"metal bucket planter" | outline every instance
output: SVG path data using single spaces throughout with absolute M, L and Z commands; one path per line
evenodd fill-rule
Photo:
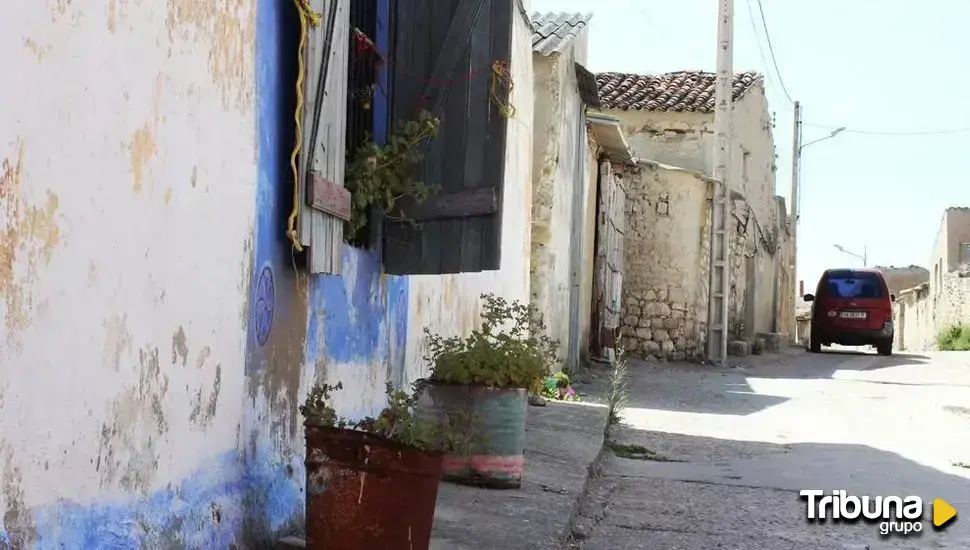
M 463 484 L 495 488 L 512 489 L 520 487 L 524 468 L 525 423 L 528 404 L 528 391 L 523 388 L 490 388 L 482 386 L 440 383 L 423 379 L 422 384 L 424 389 L 419 404 L 420 414 L 426 418 L 440 420 L 450 413 L 469 412 L 476 417 L 476 442 L 464 451 L 453 452 L 445 456 L 442 471 L 442 478 L 447 481 Z
M 306 461 L 307 483 L 306 518 L 307 526 L 307 548 L 333 550 L 383 549 L 390 550 L 425 550 L 429 548 L 443 455 L 404 446 L 360 432 L 342 429 L 306 427 L 307 456 Z

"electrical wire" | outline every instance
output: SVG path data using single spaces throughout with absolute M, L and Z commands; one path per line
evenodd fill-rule
M 777 63 L 765 17 L 761 0 L 757 0 L 759 10 L 766 38 L 769 51 L 776 74 L 781 88 L 789 102 L 794 103 L 785 85 Z
M 863 135 L 884 136 L 916 136 L 939 135 L 953 134 L 970 132 L 970 127 L 958 128 L 918 131 L 886 131 L 860 130 L 849 128 L 844 128 L 843 132 Z M 829 130 L 836 130 L 836 126 L 816 124 L 805 122 L 801 123 L 805 126 Z
M 771 76 L 770 71 L 770 67 L 765 56 L 761 42 L 758 29 L 754 18 L 753 9 L 751 4 L 751 0 L 747 0 L 746 5 L 747 3 L 749 18 L 754 35 L 755 40 L 762 62 L 762 66 L 764 67 L 765 75 L 769 85 L 773 88 L 775 88 L 774 80 Z

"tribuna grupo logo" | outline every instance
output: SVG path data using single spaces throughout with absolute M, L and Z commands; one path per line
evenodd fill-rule
M 894 533 L 905 535 L 923 530 L 923 499 L 916 496 L 874 496 L 858 496 L 850 495 L 844 490 L 833 490 L 828 495 L 822 490 L 801 490 L 799 495 L 807 500 L 807 520 L 818 522 L 830 519 L 836 521 L 849 521 L 862 520 L 872 523 L 878 523 L 880 534 L 887 535 Z

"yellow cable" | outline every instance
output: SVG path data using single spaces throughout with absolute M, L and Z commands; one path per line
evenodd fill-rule
M 517 109 L 508 101 L 503 101 L 500 96 L 500 83 L 504 81 L 508 86 L 507 92 L 510 99 L 514 85 L 504 62 L 496 60 L 492 65 L 490 95 L 494 103 L 499 107 L 499 111 L 502 116 L 506 118 L 513 118 Z
M 299 170 L 297 164 L 297 158 L 302 147 L 302 120 L 304 99 L 302 90 L 305 70 L 303 60 L 303 53 L 306 42 L 307 28 L 308 23 L 314 26 L 319 26 L 321 16 L 311 8 L 307 0 L 294 0 L 300 19 L 300 39 L 298 51 L 298 73 L 296 85 L 297 104 L 294 116 L 296 128 L 295 145 L 291 154 L 290 163 L 294 178 L 294 200 L 293 209 L 288 219 L 287 234 L 295 250 L 302 251 L 295 225 L 300 209 L 299 182 Z M 322 93 L 321 89 L 316 93 Z

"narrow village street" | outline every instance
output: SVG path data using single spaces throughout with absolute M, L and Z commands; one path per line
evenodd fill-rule
M 954 353 L 901 354 L 888 357 L 848 349 L 811 354 L 792 348 L 784 355 L 745 358 L 747 365 L 722 370 L 718 367 L 665 363 L 632 362 L 628 375 L 629 397 L 622 425 L 613 429 L 613 446 L 584 503 L 580 519 L 573 528 L 573 547 L 585 550 L 657 549 L 950 548 L 970 548 L 970 524 L 959 518 L 937 533 L 931 526 L 931 501 L 940 496 L 960 511 L 970 508 L 970 354 Z M 804 489 L 844 489 L 849 495 L 918 496 L 924 500 L 924 522 L 922 535 L 880 537 L 878 524 L 813 524 L 806 521 L 806 501 L 797 494 Z

